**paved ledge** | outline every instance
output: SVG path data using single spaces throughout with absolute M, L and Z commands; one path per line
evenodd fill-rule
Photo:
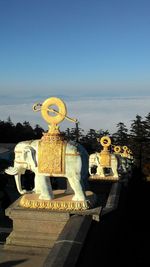
M 70 218 L 59 235 L 49 253 L 45 253 L 44 255 L 34 255 L 24 254 L 18 251 L 18 252 L 7 251 L 3 250 L 2 243 L 0 246 L 0 267 L 11 267 L 15 266 L 20 267 L 28 267 L 32 266 L 41 267 L 74 267 L 76 264 L 82 249 L 84 245 L 85 240 L 89 231 L 93 220 L 100 221 L 102 215 L 108 213 L 117 208 L 118 203 L 121 189 L 122 185 L 120 182 L 106 183 L 100 183 L 102 184 L 93 183 L 93 191 L 98 194 L 99 200 L 99 204 L 96 208 L 82 212 L 74 213 L 70 214 Z M 1 227 L 1 232 L 9 234 L 12 228 Z
M 120 182 L 115 182 L 117 183 L 112 184 L 112 186 L 107 200 L 106 205 L 102 210 L 102 214 L 100 215 L 103 215 L 112 211 L 116 209 L 118 205 L 120 194 L 121 189 L 122 185 Z
M 96 221 L 100 221 L 100 216 L 101 216 L 114 210 L 117 208 L 121 189 L 122 185 L 123 184 L 118 181 L 118 182 L 109 183 L 109 188 L 110 190 L 108 194 L 108 192 L 103 192 L 105 196 L 103 200 L 103 201 L 104 208 L 100 207 L 99 212 L 99 218 L 97 214 L 94 218 L 94 213 L 96 214 L 96 207 L 95 210 L 93 208 L 93 216 L 92 211 L 89 211 L 89 214 L 84 214 L 88 216 L 81 216 L 77 215 L 72 216 L 64 228 L 62 232 L 57 240 L 54 245 L 43 266 L 44 267 L 75 267 L 88 232 L 90 228 L 92 220 L 95 219 Z M 101 198 L 102 194 L 99 194 L 100 203 L 102 202 Z M 103 186 L 107 187 L 107 184 L 103 183 Z M 87 215 L 92 215 L 91 217 Z M 98 215 L 98 211 L 97 209 L 97 213 Z
M 62 232 L 57 240 L 54 245 L 43 266 L 44 267 L 61 267 L 65 266 L 66 267 L 71 267 L 75 266 L 82 247 L 88 231 L 90 227 L 92 221 L 92 217 L 90 216 L 81 216 L 75 215 L 70 218 L 70 219 L 65 226 Z
M 20 267 L 42 267 L 44 263 L 46 256 L 47 255 L 42 256 L 36 255 L 29 255 L 21 253 L 16 253 L 7 251 L 7 252 L 2 249 L 0 249 L 0 267 L 11 267 L 15 266 Z

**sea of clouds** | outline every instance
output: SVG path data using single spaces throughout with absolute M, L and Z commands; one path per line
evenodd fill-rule
M 150 111 L 150 97 L 140 97 L 122 98 L 92 97 L 83 97 L 82 98 L 68 99 L 64 100 L 66 104 L 67 108 L 67 114 L 69 117 L 78 119 L 80 128 L 84 129 L 86 133 L 90 129 L 101 130 L 109 130 L 110 133 L 114 133 L 117 129 L 116 126 L 118 122 L 123 122 L 129 130 L 132 122 L 135 118 L 137 114 L 141 116 L 144 120 L 146 116 Z M 27 103 L 5 104 L 0 104 L 0 120 L 6 120 L 10 116 L 13 123 L 28 121 L 33 128 L 37 123 L 46 130 L 48 129 L 47 124 L 43 119 L 40 112 L 33 112 L 32 107 L 34 103 L 29 103 L 27 100 Z M 65 130 L 65 129 L 74 127 L 74 123 L 65 120 L 60 124 L 60 129 Z

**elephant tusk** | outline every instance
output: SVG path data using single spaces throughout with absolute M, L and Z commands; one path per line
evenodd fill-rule
M 18 174 L 18 169 L 13 167 L 9 167 L 8 169 L 5 169 L 5 173 L 10 175 L 14 175 Z

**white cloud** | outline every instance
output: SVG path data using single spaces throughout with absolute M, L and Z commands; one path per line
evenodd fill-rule
M 136 114 L 140 115 L 144 118 L 150 111 L 150 97 L 146 97 L 144 98 L 111 98 L 113 99 L 106 98 L 102 98 L 86 99 L 80 100 L 77 102 L 72 102 L 68 103 L 68 111 L 70 111 L 79 119 L 81 128 L 86 129 L 92 128 L 97 130 L 101 129 L 105 130 L 107 129 L 111 132 L 116 131 L 116 124 L 119 122 L 124 122 L 129 129 L 131 123 L 135 118 Z
M 78 100 L 70 101 L 69 99 L 65 101 L 67 107 L 68 113 L 67 115 L 72 118 L 77 118 L 80 123 L 80 127 L 86 131 L 92 128 L 96 130 L 102 129 L 104 130 L 108 130 L 112 133 L 116 131 L 116 124 L 119 122 L 124 122 L 129 129 L 131 124 L 137 114 L 141 115 L 144 118 L 150 111 L 150 97 L 124 98 L 91 98 L 83 97 Z M 0 106 L 0 120 L 6 120 L 9 115 L 14 123 L 18 122 L 29 121 L 33 127 L 38 124 L 47 130 L 47 123 L 43 120 L 40 112 L 36 113 L 32 111 L 32 106 L 34 103 L 30 104 L 3 105 Z M 74 124 L 66 120 L 60 124 L 60 129 L 64 130 L 68 127 L 70 128 L 74 127 Z

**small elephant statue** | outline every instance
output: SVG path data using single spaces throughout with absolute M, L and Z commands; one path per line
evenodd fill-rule
M 92 170 L 92 168 L 95 168 L 96 170 L 95 174 L 99 176 L 100 177 L 104 177 L 106 176 L 104 172 L 104 168 L 101 164 L 101 158 L 100 153 L 97 152 L 92 154 L 89 157 L 89 171 L 90 175 L 93 175 Z M 113 178 L 117 179 L 119 178 L 118 173 L 118 162 L 117 157 L 113 154 L 111 154 L 110 157 L 110 167 L 112 171 L 113 174 Z
M 122 146 L 124 147 L 119 146 L 115 146 L 114 149 L 114 153 L 118 160 L 118 171 L 120 176 L 125 176 L 123 175 L 130 177 L 132 176 L 133 157 L 133 156 L 130 151 L 127 147 L 128 146 Z M 123 152 L 122 154 L 122 150 L 123 148 Z
M 39 199 L 50 200 L 54 198 L 50 179 L 50 174 L 46 173 L 39 173 L 38 168 L 38 147 L 39 139 L 35 140 L 32 140 L 19 142 L 15 147 L 15 155 L 14 166 L 9 168 L 5 169 L 5 172 L 10 175 L 14 175 L 17 188 L 20 194 L 24 194 L 28 192 L 22 189 L 21 182 L 21 174 L 25 174 L 26 170 L 30 170 L 35 173 L 34 183 L 34 187 L 33 191 L 37 194 L 39 194 Z M 88 180 L 88 172 L 89 156 L 87 152 L 83 146 L 77 143 L 73 142 L 67 142 L 66 146 L 65 159 L 65 173 L 63 176 L 67 178 L 72 189 L 73 189 L 74 193 L 72 200 L 77 201 L 86 201 L 85 191 L 84 187 Z M 62 177 L 61 173 L 56 175 L 55 173 L 51 175 L 53 177 Z

